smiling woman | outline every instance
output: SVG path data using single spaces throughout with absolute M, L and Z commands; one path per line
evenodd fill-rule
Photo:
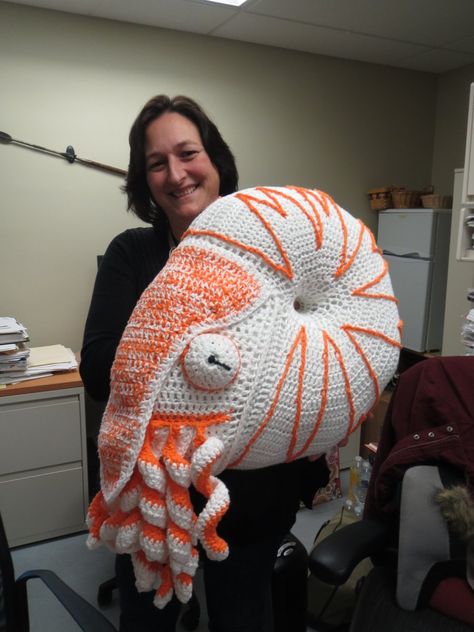
M 149 125 L 146 131 L 146 140 L 145 151 L 147 171 L 147 181 L 151 195 L 157 205 L 161 207 L 168 220 L 173 237 L 179 240 L 192 221 L 203 209 L 216 200 L 219 194 L 219 174 L 203 146 L 198 129 L 191 121 L 178 113 L 171 112 L 164 114 Z
M 234 157 L 216 127 L 197 103 L 187 97 L 159 95 L 147 101 L 130 130 L 130 160 L 125 188 L 129 209 L 152 227 L 128 230 L 112 239 L 99 268 L 85 329 L 80 369 L 87 393 L 99 401 L 109 398 L 111 368 L 117 378 L 124 360 L 135 355 L 135 347 L 128 349 L 122 335 L 139 298 L 166 264 L 171 251 L 196 217 L 219 197 L 236 192 L 238 179 Z M 166 479 L 167 499 L 163 507 L 171 521 L 165 541 L 150 539 L 151 528 L 143 536 L 146 549 L 174 560 L 170 571 L 176 575 L 182 548 L 199 536 L 205 549 L 217 551 L 213 561 L 202 555 L 209 621 L 213 632 L 260 632 L 271 628 L 271 576 L 278 549 L 294 522 L 301 499 L 310 506 L 316 489 L 326 484 L 327 472 L 324 458 L 311 462 L 304 457 L 288 463 L 243 470 L 225 469 L 216 477 L 209 475 L 215 454 L 214 437 L 207 437 L 195 454 L 203 454 L 202 470 L 197 469 L 185 504 L 178 502 L 184 498 L 177 480 L 184 465 L 180 453 L 187 435 L 171 431 L 167 410 L 154 418 L 151 431 L 141 440 L 142 490 L 154 480 L 149 458 L 159 437 L 164 440 L 171 473 Z M 172 253 L 176 265 L 168 269 L 168 283 L 163 295 L 163 321 L 159 328 L 163 354 L 167 355 L 177 342 L 176 322 L 183 318 L 182 327 L 206 314 L 215 320 L 231 303 L 236 311 L 253 302 L 258 288 L 240 275 L 236 267 L 217 258 L 207 270 L 201 292 L 185 292 L 191 274 L 178 249 Z M 163 579 L 156 597 L 156 582 L 148 582 L 147 562 L 134 557 L 135 571 L 128 553 L 117 555 L 116 567 L 121 609 L 120 632 L 175 631 L 180 605 L 169 589 L 171 576 Z M 180 365 L 190 384 L 204 399 L 232 387 L 241 372 L 242 357 L 232 338 L 211 331 L 192 340 L 184 351 Z M 136 439 L 109 417 L 103 422 L 102 435 L 110 438 L 108 451 L 118 439 L 120 456 L 102 464 L 102 492 L 117 490 L 123 473 L 121 457 L 136 450 Z M 140 401 L 141 377 L 151 370 L 149 360 L 137 358 L 135 377 L 123 371 L 123 397 L 132 404 Z M 234 403 L 227 401 L 219 418 L 202 411 L 190 420 L 199 441 L 206 427 L 225 420 Z M 144 493 L 140 511 L 158 520 L 161 514 L 154 493 Z M 179 572 L 175 584 L 183 601 L 190 597 L 190 580 Z M 215 534 L 215 517 L 207 516 L 215 499 L 224 515 Z M 187 261 L 194 271 L 200 260 L 199 252 L 191 251 Z M 145 320 L 150 316 L 150 305 L 146 294 L 141 303 Z M 103 536 L 109 527 L 91 529 L 92 539 Z M 220 562 L 222 541 L 230 548 L 227 559 Z M 134 503 L 133 478 L 126 496 Z M 101 511 L 100 502 L 91 506 L 91 515 Z M 228 507 L 223 489 L 227 489 L 233 502 Z M 181 519 L 188 520 L 186 528 L 177 527 Z M 152 349 L 145 336 L 140 345 Z M 178 388 L 173 397 L 186 397 Z M 114 362 L 121 337 L 123 342 Z M 172 297 L 169 291 L 171 287 L 177 288 Z M 195 565 L 196 555 L 188 559 Z
M 126 184 L 124 189 L 128 196 L 128 208 L 144 221 L 155 225 L 163 221 L 168 222 L 169 218 L 161 204 L 163 200 L 161 195 L 163 187 L 169 185 L 177 191 L 175 180 L 186 176 L 185 185 L 195 185 L 194 178 L 204 179 L 207 192 L 205 206 L 221 195 L 225 195 L 236 191 L 238 183 L 238 175 L 233 155 L 216 126 L 207 116 L 196 102 L 186 97 L 178 96 L 171 99 L 165 95 L 159 95 L 149 100 L 142 109 L 130 131 L 130 161 Z M 185 174 L 184 165 L 189 167 Z

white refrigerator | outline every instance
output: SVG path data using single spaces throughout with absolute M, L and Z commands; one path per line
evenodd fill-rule
M 388 263 L 394 292 L 399 301 L 399 312 L 404 324 L 402 343 L 405 348 L 420 352 L 441 350 L 442 341 L 450 239 L 451 211 L 447 209 L 422 209 L 388 209 L 379 213 L 378 236 L 377 241 Z

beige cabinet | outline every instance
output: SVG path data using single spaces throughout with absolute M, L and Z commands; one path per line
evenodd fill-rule
M 22 383 L 2 390 L 0 398 L 0 506 L 10 547 L 84 530 L 88 499 L 84 391 L 77 372 Z

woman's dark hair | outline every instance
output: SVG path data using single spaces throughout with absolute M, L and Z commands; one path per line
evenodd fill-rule
M 178 96 L 171 98 L 165 95 L 159 95 L 152 98 L 146 103 L 134 122 L 129 135 L 130 153 L 130 159 L 126 182 L 123 188 L 128 198 L 128 208 L 145 222 L 155 224 L 164 217 L 163 211 L 153 200 L 147 183 L 145 153 L 146 131 L 149 124 L 166 112 L 175 112 L 185 117 L 195 124 L 199 131 L 204 148 L 211 161 L 218 171 L 220 182 L 219 195 L 226 195 L 237 190 L 238 182 L 238 174 L 234 157 L 230 149 L 223 139 L 218 129 L 196 102 L 186 96 Z

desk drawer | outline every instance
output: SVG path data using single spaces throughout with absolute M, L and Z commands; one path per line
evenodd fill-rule
M 0 408 L 0 475 L 30 470 L 48 466 L 81 461 L 81 427 L 79 398 L 73 395 L 66 397 L 46 399 L 5 405 Z
M 81 530 L 85 527 L 83 477 L 82 468 L 77 466 L 56 471 L 51 471 L 47 473 L 24 476 L 9 480 L 0 481 L 0 506 L 7 536 L 10 547 L 49 538 Z

